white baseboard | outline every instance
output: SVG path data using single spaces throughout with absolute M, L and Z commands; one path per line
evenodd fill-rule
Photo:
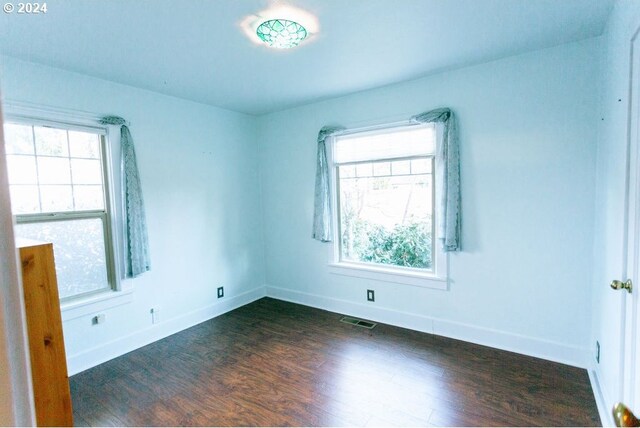
M 265 296 L 265 287 L 261 286 L 236 296 L 225 299 L 205 307 L 135 332 L 131 334 L 68 357 L 67 361 L 69 376 L 73 375 L 161 339 L 257 300 Z
M 400 312 L 388 309 L 281 288 L 269 286 L 262 286 L 230 298 L 180 316 L 68 357 L 67 363 L 70 376 L 78 373 L 188 328 L 250 303 L 265 296 L 339 313 L 345 314 L 410 329 L 452 338 L 504 350 L 549 360 L 587 369 L 601 420 L 604 426 L 613 426 L 613 422 L 604 392 L 600 386 L 598 370 L 588 363 L 588 350 L 541 339 L 434 318 L 416 314 Z
M 278 299 L 339 313 L 346 314 L 379 322 L 460 340 L 548 360 L 582 368 L 589 368 L 588 359 L 589 353 L 587 349 L 546 340 L 527 336 L 434 318 L 412 313 L 408 313 L 337 299 L 271 286 L 267 286 L 266 295 Z
M 287 301 L 347 315 L 351 315 L 370 320 L 427 333 L 434 334 L 433 319 L 419 315 L 399 312 L 383 308 L 356 303 L 348 301 L 325 297 L 267 285 L 266 290 L 267 297 L 271 297 L 277 299 Z
M 606 392 L 602 387 L 600 371 L 599 372 L 598 366 L 593 366 L 588 370 L 589 378 L 594 395 L 601 422 L 604 427 L 615 427 L 615 425 L 611 411 L 613 404 L 607 400 Z
M 444 320 L 411 313 L 400 312 L 388 309 L 281 288 L 269 286 L 263 286 L 161 323 L 68 357 L 67 362 L 69 375 L 73 375 L 195 325 L 252 302 L 266 296 L 343 314 L 347 314 L 388 324 L 492 347 L 583 368 L 588 368 L 587 350 L 541 339 Z M 590 378 L 597 380 L 589 369 Z M 599 385 L 592 380 L 593 385 Z

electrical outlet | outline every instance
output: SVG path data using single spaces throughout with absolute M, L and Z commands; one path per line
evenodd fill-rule
M 368 289 L 367 292 L 367 301 L 374 302 L 375 300 L 375 294 L 374 290 Z
M 217 290 L 217 298 L 221 298 L 224 297 L 224 287 L 218 287 Z
M 150 311 L 152 318 L 152 324 L 156 324 L 160 322 L 160 309 L 158 308 L 151 308 Z
M 596 341 L 596 361 L 599 365 L 600 359 L 600 346 L 599 341 Z
M 105 314 L 101 314 L 94 316 L 92 319 L 92 325 L 96 325 L 104 323 L 106 321 L 106 317 Z

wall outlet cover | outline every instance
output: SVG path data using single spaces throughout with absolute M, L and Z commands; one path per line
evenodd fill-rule
M 375 291 L 370 289 L 368 289 L 367 292 L 367 301 L 374 302 L 375 300 Z
M 221 298 L 224 297 L 224 287 L 218 287 L 217 290 L 217 298 Z
M 158 308 L 152 308 L 151 307 L 150 312 L 152 316 L 152 324 L 156 324 L 160 322 L 160 309 Z
M 98 314 L 92 318 L 92 325 L 95 325 L 104 323 L 106 321 L 106 317 L 105 314 Z

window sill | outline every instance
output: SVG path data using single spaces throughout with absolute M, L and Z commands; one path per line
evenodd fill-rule
M 108 291 L 83 298 L 74 299 L 66 302 L 61 303 L 61 312 L 63 322 L 67 321 L 108 309 L 130 303 L 133 299 L 133 290 L 129 289 L 128 290 L 112 291 Z
M 448 278 L 440 276 L 430 273 L 420 273 L 386 268 L 341 262 L 339 263 L 329 263 L 329 269 L 330 273 L 338 275 L 356 277 L 419 287 L 446 290 L 448 289 Z

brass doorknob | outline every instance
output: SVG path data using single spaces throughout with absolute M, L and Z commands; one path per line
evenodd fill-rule
M 629 279 L 625 282 L 624 282 L 617 280 L 613 280 L 610 285 L 612 289 L 616 290 L 625 289 L 630 293 L 632 292 L 632 283 L 631 279 Z
M 613 408 L 612 411 L 615 423 L 617 427 L 636 427 L 640 426 L 640 420 L 636 417 L 634 415 L 628 407 L 622 403 L 616 403 Z

